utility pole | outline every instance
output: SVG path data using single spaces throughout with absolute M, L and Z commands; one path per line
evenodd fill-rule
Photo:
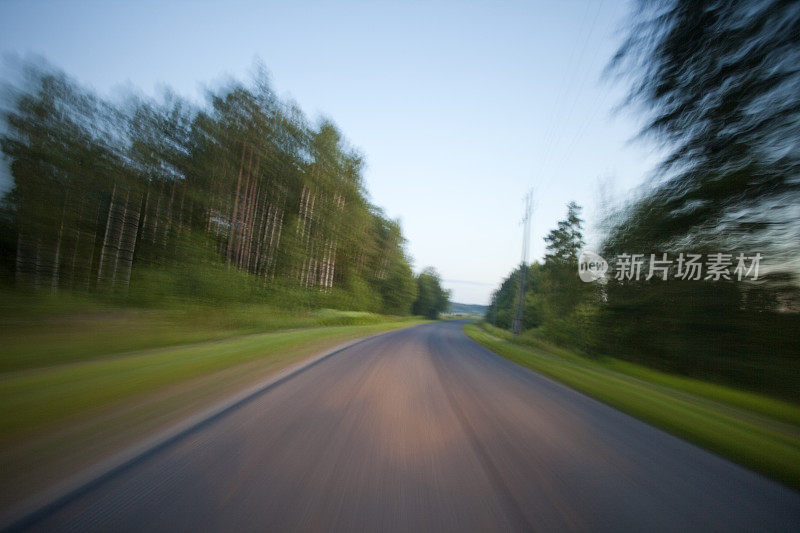
M 522 257 L 520 272 L 520 278 L 518 286 L 518 296 L 515 314 L 512 325 L 512 331 L 514 335 L 518 335 L 522 332 L 523 326 L 523 314 L 527 276 L 527 269 L 528 251 L 530 235 L 530 222 L 532 211 L 532 190 L 525 195 L 525 209 L 522 221 L 523 227 L 523 234 Z

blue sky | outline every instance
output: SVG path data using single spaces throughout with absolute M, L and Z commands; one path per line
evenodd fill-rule
M 21 55 L 38 54 L 104 95 L 113 95 L 130 88 L 154 94 L 166 84 L 185 96 L 200 101 L 205 87 L 232 76 L 246 79 L 257 57 L 269 68 L 276 93 L 296 101 L 310 118 L 329 116 L 366 158 L 365 180 L 373 202 L 401 221 L 415 270 L 431 265 L 438 269 L 456 301 L 487 304 L 491 293 L 521 258 L 523 195 L 532 188 L 534 196 L 531 259 L 544 256 L 544 236 L 564 214 L 571 199 L 583 206 L 590 243 L 602 211 L 600 189 L 619 200 L 640 184 L 657 160 L 651 146 L 631 141 L 640 125 L 630 112 L 612 113 L 624 95 L 625 85 L 601 80 L 601 72 L 620 42 L 631 5 L 627 1 L 611 0 L 500 2 L 150 2 L 51 2 L 6 0 L 0 3 L 0 53 Z

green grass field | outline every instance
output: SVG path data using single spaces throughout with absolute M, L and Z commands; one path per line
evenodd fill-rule
M 487 325 L 470 323 L 463 328 L 470 337 L 500 355 L 558 381 L 640 419 L 793 487 L 800 488 L 800 407 L 783 401 L 698 380 L 668 374 L 630 363 L 610 358 L 596 360 L 585 358 L 537 339 L 524 336 L 516 340 L 510 333 Z

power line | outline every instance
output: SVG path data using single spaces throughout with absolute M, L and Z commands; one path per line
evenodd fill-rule
M 531 190 L 526 195 L 524 201 L 525 205 L 525 209 L 522 221 L 523 227 L 523 238 L 518 297 L 517 305 L 512 326 L 512 330 L 515 335 L 519 335 L 522 331 L 522 320 L 526 287 L 527 271 L 527 265 L 530 235 L 530 224 L 531 220 L 533 197 Z
M 603 0 L 600 0 L 589 27 L 585 29 L 584 24 L 589 21 L 591 12 L 589 7 L 592 3 L 587 3 L 587 9 L 585 17 L 580 26 L 579 34 L 584 36 L 581 46 L 572 49 L 572 53 L 562 81 L 562 87 L 569 77 L 569 84 L 558 91 L 551 121 L 547 135 L 543 144 L 544 153 L 539 162 L 539 171 L 534 175 L 541 175 L 548 170 L 554 158 L 559 159 L 557 152 L 562 148 L 563 132 L 558 130 L 556 122 L 560 124 L 568 123 L 572 116 L 576 105 L 584 89 L 588 76 L 579 78 L 577 73 L 582 62 L 589 43 L 597 25 L 598 18 L 602 10 Z M 550 176 L 544 188 L 548 190 L 554 179 L 554 172 L 549 172 Z M 599 53 L 599 47 L 594 52 L 592 64 Z M 573 59 L 578 49 L 577 61 L 573 68 Z M 577 130 L 583 129 L 583 124 Z M 565 101 L 563 97 L 569 97 Z

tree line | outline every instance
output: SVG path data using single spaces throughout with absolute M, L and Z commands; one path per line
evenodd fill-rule
M 211 302 L 265 300 L 281 304 L 346 308 L 407 315 L 417 300 L 419 280 L 412 274 L 400 225 L 368 201 L 363 182 L 363 157 L 346 143 L 336 126 L 327 119 L 312 125 L 296 105 L 276 97 L 262 68 L 249 84 L 235 81 L 209 93 L 200 107 L 167 90 L 158 100 L 132 95 L 117 102 L 104 99 L 57 70 L 36 62 L 23 65 L 19 85 L 6 87 L 1 145 L 13 182 L 0 211 L 2 259 L 0 270 L 3 283 L 21 290 L 77 291 L 111 296 L 138 303 L 155 303 L 167 298 L 203 300 Z
M 529 269 L 524 320 L 531 333 L 577 348 L 593 356 L 610 355 L 681 373 L 728 382 L 796 400 L 800 369 L 800 265 L 797 254 L 800 247 L 800 90 L 800 3 L 775 0 L 728 2 L 673 0 L 666 2 L 639 2 L 628 37 L 608 68 L 632 85 L 627 105 L 646 119 L 642 134 L 658 143 L 667 154 L 642 191 L 599 221 L 604 237 L 595 251 L 610 262 L 625 253 L 674 258 L 689 252 L 708 258 L 720 253 L 731 263 L 728 278 L 694 280 L 678 276 L 679 265 L 671 264 L 664 277 L 635 279 L 614 276 L 615 264 L 604 283 L 583 283 L 578 277 L 578 251 L 584 246 L 579 207 L 571 203 L 567 215 L 547 237 L 548 255 Z M 509 329 L 520 270 L 516 269 L 494 295 L 486 320 Z M 740 280 L 733 272 L 739 252 L 747 257 L 762 256 L 760 275 Z

